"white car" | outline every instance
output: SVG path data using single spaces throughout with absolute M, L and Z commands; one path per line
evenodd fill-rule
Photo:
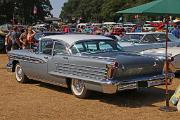
M 175 72 L 180 72 L 180 47 L 169 47 L 168 50 L 168 57 L 173 57 L 174 59 L 174 61 L 172 61 L 173 67 L 175 68 Z M 165 48 L 160 48 L 158 49 L 154 49 L 146 50 L 139 53 L 145 55 L 149 55 L 158 56 L 160 58 L 165 59 Z
M 152 24 L 144 24 L 143 27 L 144 30 L 151 31 L 154 29 L 156 29 L 150 25 Z
M 123 36 L 119 42 L 118 42 L 120 46 L 124 48 L 125 51 L 136 52 L 138 52 L 149 49 L 161 48 L 165 48 L 166 44 L 165 45 L 166 41 L 166 33 L 162 32 L 136 32 L 134 33 L 126 33 L 125 36 Z M 180 40 L 177 38 L 171 33 L 169 33 L 168 36 L 169 40 L 168 38 L 168 45 L 169 47 L 180 46 Z

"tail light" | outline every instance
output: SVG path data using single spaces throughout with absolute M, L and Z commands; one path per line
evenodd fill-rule
M 107 71 L 106 78 L 109 79 L 113 78 L 114 73 L 115 69 L 117 69 L 119 65 L 118 62 L 114 62 L 111 64 L 106 65 Z

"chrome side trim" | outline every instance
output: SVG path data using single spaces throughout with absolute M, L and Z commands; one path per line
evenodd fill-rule
M 47 62 L 43 60 L 38 58 L 28 56 L 20 55 L 14 55 L 10 54 L 9 57 L 10 60 L 20 60 L 26 62 L 35 63 L 36 64 L 40 63 L 44 63 Z
M 100 80 L 104 79 L 107 72 L 106 67 L 102 68 L 90 66 L 79 65 L 71 64 L 65 63 L 67 64 L 56 64 L 56 70 L 54 72 L 61 74 L 64 74 L 68 76 L 70 75 L 79 77 L 88 78 L 96 80 Z

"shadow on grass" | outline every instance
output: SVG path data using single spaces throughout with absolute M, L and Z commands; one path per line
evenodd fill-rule
M 137 108 L 145 106 L 155 106 L 152 104 L 159 102 L 165 101 L 165 90 L 160 88 L 152 87 L 154 88 L 147 88 L 141 89 L 136 91 L 130 90 L 119 92 L 113 95 L 104 94 L 100 93 L 98 93 L 102 95 L 93 95 L 91 99 L 95 99 L 95 100 L 99 99 L 102 102 L 115 105 L 122 107 L 126 107 Z M 175 91 L 169 90 L 169 95 L 171 96 L 174 92 Z
M 96 92 L 92 92 L 91 96 L 88 98 L 86 99 L 91 100 L 98 100 L 101 102 L 114 105 L 121 107 L 140 108 L 138 107 L 149 106 L 156 107 L 152 104 L 159 102 L 165 101 L 165 90 L 160 88 L 153 87 L 151 88 L 146 88 L 138 90 L 130 90 L 119 92 L 118 92 L 115 94 L 107 94 Z M 53 85 L 46 83 L 35 81 L 31 81 L 30 84 L 36 84 L 41 87 L 53 90 L 60 92 L 66 93 L 68 94 L 72 94 L 70 90 L 70 89 L 54 85 Z M 173 90 L 169 90 L 169 95 L 171 96 L 174 92 Z
M 36 86 L 37 86 L 49 89 L 60 92 L 65 92 L 63 93 L 71 94 L 71 93 L 70 89 L 64 87 L 51 84 L 38 81 L 32 80 L 31 80 L 27 83 L 30 84 L 36 84 Z

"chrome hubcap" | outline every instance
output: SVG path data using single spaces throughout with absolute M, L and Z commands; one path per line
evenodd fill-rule
M 84 82 L 81 80 L 75 80 L 77 79 L 73 80 L 72 87 L 73 90 L 76 95 L 81 95 L 84 89 Z
M 21 67 L 19 66 L 17 66 L 16 69 L 16 77 L 18 81 L 21 81 L 23 77 L 23 72 Z

